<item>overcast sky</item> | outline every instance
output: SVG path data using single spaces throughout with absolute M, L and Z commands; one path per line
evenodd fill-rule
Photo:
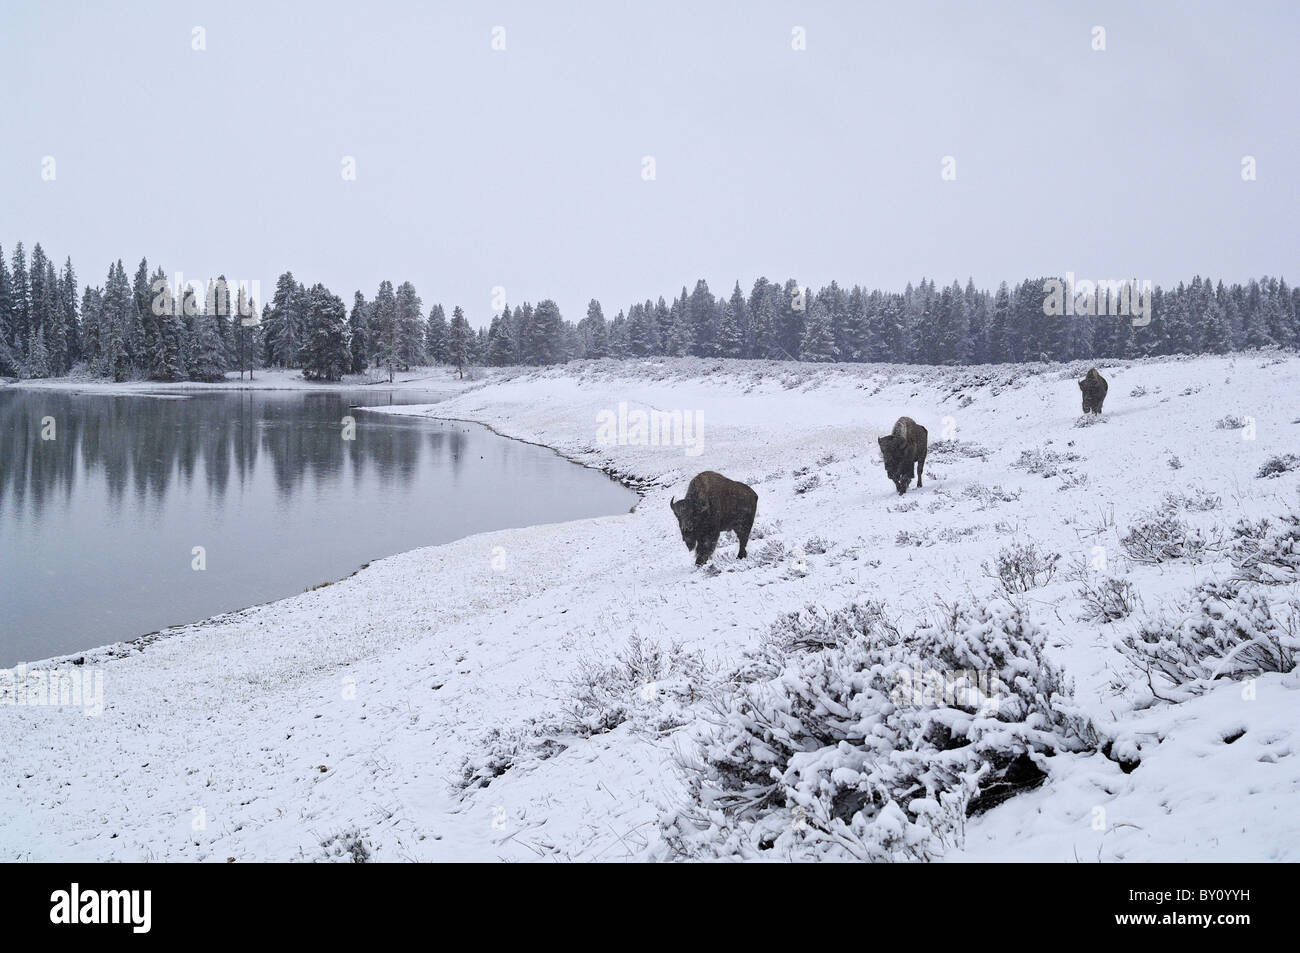
M 462 304 L 476 326 L 490 318 L 495 285 L 512 305 L 552 296 L 573 321 L 596 296 L 610 317 L 634 300 L 670 294 L 703 276 L 717 294 L 758 277 L 898 288 L 923 276 L 988 285 L 1046 274 L 1175 282 L 1199 272 L 1231 280 L 1278 273 L 1295 282 L 1300 229 L 1300 3 L 975 3 L 554 3 L 212 2 L 90 4 L 4 0 L 0 7 L 0 243 L 8 260 L 15 241 L 38 242 L 59 262 L 70 254 L 82 280 L 102 284 L 109 262 L 121 256 L 132 273 L 142 254 L 171 273 L 260 280 L 266 297 L 285 268 L 309 285 L 321 280 L 348 300 L 358 287 L 371 297 L 381 279 L 413 280 L 425 303 Z M 1243 156 L 1255 156 L 1257 181 L 1242 181 Z M 956 180 L 942 178 L 944 156 L 954 157 Z M 355 157 L 355 181 L 344 179 L 344 156 Z M 504 28 L 505 50 L 493 50 L 494 27 Z M 1105 28 L 1105 51 L 1094 50 L 1096 26 Z M 654 157 L 654 180 L 644 179 L 644 156 Z M 807 49 L 793 49 L 800 26 Z

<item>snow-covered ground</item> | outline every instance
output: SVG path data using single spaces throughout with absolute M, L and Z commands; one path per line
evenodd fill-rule
M 974 817 L 930 853 L 949 860 L 1300 860 L 1299 679 L 1296 672 L 1216 682 L 1176 703 L 1158 700 L 1117 646 L 1141 619 L 1178 605 L 1193 584 L 1233 574 L 1227 542 L 1199 557 L 1145 565 L 1130 559 L 1120 540 L 1143 515 L 1163 506 L 1213 541 L 1243 518 L 1275 520 L 1296 503 L 1300 469 L 1257 478 L 1268 459 L 1300 451 L 1300 358 L 1253 355 L 1103 364 L 1111 388 L 1101 420 L 1082 422 L 1077 379 L 1088 366 L 1009 366 L 947 369 L 687 360 L 589 364 L 496 374 L 437 404 L 385 408 L 384 412 L 468 419 L 620 475 L 644 491 L 632 514 L 487 534 L 382 560 L 338 583 L 130 644 L 43 666 L 104 676 L 103 714 L 90 718 L 74 707 L 0 704 L 0 857 L 11 860 L 555 859 L 608 860 L 668 857 L 660 821 L 683 806 L 697 725 L 730 673 L 785 613 L 877 599 L 900 627 L 922 621 L 953 600 L 991 601 L 999 585 L 985 567 L 1007 545 L 1030 542 L 1061 557 L 1050 581 L 1018 596 L 1116 761 L 1095 750 L 1049 757 L 1046 782 Z M 725 535 L 709 569 L 695 569 L 667 503 L 706 468 L 753 485 L 760 499 L 748 560 Z M 899 497 L 885 475 L 875 440 L 903 413 L 930 429 L 925 485 Z M 689 414 L 700 442 L 674 446 L 606 443 L 598 422 L 621 408 Z M 1080 587 L 1101 553 L 1109 575 L 1130 583 L 1141 603 L 1132 616 L 1107 624 L 1081 621 Z M 1295 586 L 1272 586 L 1274 602 L 1295 598 Z

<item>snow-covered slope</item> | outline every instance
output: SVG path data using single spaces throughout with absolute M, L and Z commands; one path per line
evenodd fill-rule
M 1052 580 L 1019 596 L 1101 734 L 1142 762 L 1131 774 L 1099 752 L 1056 755 L 1045 783 L 969 820 L 961 837 L 934 850 L 948 859 L 1300 859 L 1300 820 L 1290 808 L 1300 787 L 1300 684 L 1295 673 L 1262 675 L 1250 688 L 1229 680 L 1176 704 L 1158 701 L 1116 646 L 1141 618 L 1176 605 L 1194 583 L 1231 574 L 1226 543 L 1196 560 L 1134 563 L 1119 540 L 1145 513 L 1168 506 L 1213 541 L 1241 519 L 1275 518 L 1297 503 L 1298 470 L 1256 477 L 1268 459 L 1300 451 L 1300 359 L 1255 354 L 1103 365 L 1111 388 L 1101 420 L 1081 421 L 1078 379 L 1087 366 L 940 369 L 696 361 L 585 364 L 504 375 L 439 404 L 387 410 L 473 420 L 626 477 L 645 492 L 630 515 L 487 534 L 386 559 L 335 585 L 170 632 L 145 644 L 86 653 L 85 665 L 104 672 L 105 712 L 94 718 L 73 708 L 0 705 L 0 855 L 7 859 L 494 859 L 618 859 L 666 856 L 658 821 L 683 803 L 692 734 L 713 689 L 783 614 L 811 605 L 833 608 L 868 599 L 881 601 L 901 626 L 922 620 L 953 599 L 989 600 L 999 586 L 986 567 L 1006 545 L 1029 542 L 1060 557 Z M 705 468 L 752 484 L 760 498 L 749 560 L 738 560 L 729 535 L 703 572 L 683 546 L 667 501 Z M 602 443 L 598 420 L 623 408 L 689 412 L 702 426 L 700 448 Z M 875 441 L 903 413 L 930 429 L 925 487 L 899 498 L 884 473 Z M 1082 621 L 1078 590 L 1100 548 L 1110 574 L 1130 583 L 1141 602 L 1134 615 L 1106 625 Z M 1294 587 L 1270 587 L 1282 601 Z

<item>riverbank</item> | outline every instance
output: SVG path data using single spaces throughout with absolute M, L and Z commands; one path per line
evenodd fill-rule
M 496 375 L 436 404 L 375 410 L 471 420 L 621 476 L 645 494 L 633 514 L 487 534 L 394 556 L 313 592 L 169 631 L 164 638 L 85 653 L 83 666 L 104 674 L 103 715 L 89 718 L 73 707 L 0 705 L 0 857 L 36 860 L 545 859 L 604 860 L 666 856 L 657 822 L 686 796 L 680 758 L 707 706 L 682 681 L 707 689 L 789 611 L 878 598 L 898 621 L 922 619 L 951 598 L 987 599 L 996 587 L 983 565 L 1012 540 L 1031 540 L 1072 562 L 1102 545 L 1151 610 L 1194 582 L 1231 573 L 1227 561 L 1126 565 L 1118 536 L 1169 493 L 1217 495 L 1221 505 L 1185 515 L 1208 532 L 1294 506 L 1299 472 L 1257 479 L 1261 465 L 1300 446 L 1293 398 L 1300 360 L 1268 354 L 1104 365 L 1111 389 L 1102 421 L 1080 427 L 1078 367 L 909 368 L 700 361 L 597 362 Z M 1261 676 L 1249 703 L 1233 681 L 1176 705 L 1151 704 L 1115 646 L 1124 624 L 1079 623 L 1076 587 L 1061 574 L 1023 600 L 1089 716 L 1112 735 L 1160 737 L 1132 774 L 1101 754 L 1057 756 L 1045 784 L 969 821 L 963 840 L 938 851 L 950 859 L 1148 860 L 1297 859 L 1300 825 L 1293 812 L 1300 691 L 1294 674 Z M 759 493 L 758 522 L 746 561 L 725 536 L 709 570 L 695 570 L 666 503 L 704 468 L 750 483 Z M 883 472 L 874 440 L 905 413 L 928 428 L 933 445 L 924 487 L 899 499 Z M 636 443 L 635 411 L 669 414 L 669 444 Z M 667 659 L 659 667 L 628 665 L 629 647 Z M 1252 440 L 1220 422 L 1229 415 L 1253 418 Z M 672 441 L 673 413 L 694 429 Z M 650 669 L 661 675 L 638 686 L 625 676 Z
M 397 373 L 390 384 L 386 376 L 373 373 L 347 375 L 338 383 L 304 379 L 301 371 L 279 368 L 257 369 L 251 378 L 228 375 L 224 381 L 215 382 L 134 380 L 115 382 L 99 377 L 30 378 L 0 383 L 0 387 L 117 395 L 167 395 L 236 390 L 336 391 L 342 389 L 359 388 L 398 392 L 459 393 L 485 384 L 491 378 L 487 372 L 476 369 L 474 379 L 458 379 L 454 370 L 443 366 L 434 366 Z

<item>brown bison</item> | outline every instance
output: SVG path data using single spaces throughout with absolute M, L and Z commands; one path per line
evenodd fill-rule
M 713 471 L 704 471 L 693 478 L 683 499 L 670 501 L 670 505 L 678 520 L 683 540 L 688 550 L 695 550 L 697 566 L 704 565 L 715 551 L 721 531 L 734 531 L 739 541 L 738 558 L 746 557 L 746 546 L 755 518 L 758 495 L 752 488 L 743 483 L 731 480 Z
M 1078 382 L 1082 395 L 1082 412 L 1100 414 L 1102 410 L 1102 405 L 1108 390 L 1107 382 L 1097 371 L 1095 367 L 1089 370 L 1084 378 Z
M 909 417 L 899 417 L 890 435 L 878 438 L 879 447 L 888 477 L 895 485 L 900 496 L 906 492 L 912 478 L 914 463 L 917 487 L 921 489 L 923 469 L 928 449 L 928 431 Z

